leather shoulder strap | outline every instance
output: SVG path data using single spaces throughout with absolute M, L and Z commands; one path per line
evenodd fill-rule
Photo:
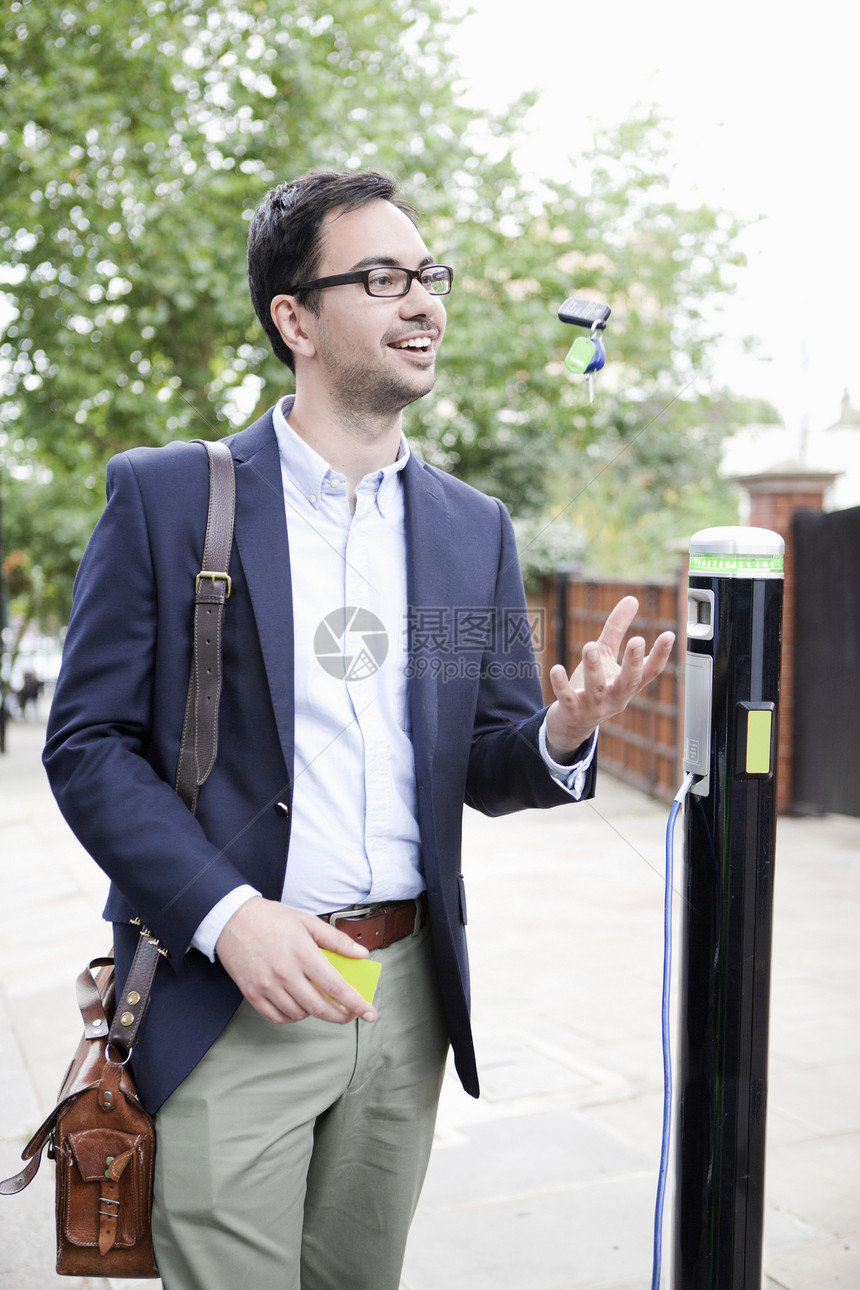
M 229 571 L 235 512 L 235 483 L 232 454 L 224 442 L 202 441 L 208 454 L 210 490 L 202 567 L 195 581 L 193 653 L 175 789 L 193 814 L 196 806 L 197 792 L 212 770 L 217 750 L 217 717 L 221 686 L 221 635 L 224 607 L 232 589 Z M 142 928 L 130 972 L 108 1033 L 108 1047 L 114 1047 L 123 1062 L 128 1060 L 144 1017 L 157 964 L 164 952 L 147 928 Z M 78 980 L 77 991 L 87 1039 L 103 1038 L 109 1020 L 91 969 L 112 964 L 112 959 L 94 959 Z M 22 1156 L 26 1166 L 12 1178 L 0 1181 L 0 1195 L 16 1194 L 29 1184 L 38 1169 L 42 1153 L 65 1101 L 63 1086 L 61 1100 L 31 1139 Z
M 137 942 L 134 956 L 121 996 L 117 1000 L 109 1032 L 109 1045 L 118 1053 L 120 1062 L 126 1063 L 135 1045 L 149 1001 L 153 979 L 160 959 L 166 953 L 148 930 L 143 928 Z M 88 1019 L 78 992 L 86 1027 Z
M 229 568 L 235 512 L 235 483 L 232 454 L 224 442 L 195 441 L 204 443 L 209 457 L 210 492 L 202 567 L 195 580 L 192 662 L 175 785 L 175 790 L 192 813 L 196 808 L 198 790 L 211 772 L 217 752 L 217 721 L 222 679 L 221 638 L 224 608 L 231 591 Z
M 193 814 L 196 808 L 198 790 L 213 768 L 217 750 L 217 726 L 222 674 L 222 627 L 224 608 L 231 591 L 229 569 L 235 514 L 235 482 L 232 453 L 224 442 L 195 441 L 203 443 L 208 454 L 210 487 L 202 567 L 194 582 L 192 660 L 175 785 L 176 792 Z M 110 1030 L 110 1043 L 126 1060 L 136 1042 L 148 1003 L 152 983 L 159 959 L 165 952 L 148 928 L 142 927 L 131 968 L 116 1006 Z

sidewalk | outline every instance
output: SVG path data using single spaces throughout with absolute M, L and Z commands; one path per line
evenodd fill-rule
M 433 1159 L 410 1241 L 401 1290 L 646 1290 L 650 1284 L 652 1224 L 661 1127 L 660 983 L 662 956 L 662 875 L 667 809 L 603 775 L 595 803 L 490 821 L 467 811 L 465 839 L 475 1026 L 483 1093 L 478 1103 L 464 1095 L 452 1073 L 446 1080 Z M 765 1290 L 854 1290 L 860 1280 L 860 819 L 779 821 L 771 1023 L 765 1254 Z M 100 916 L 105 880 L 67 831 L 51 799 L 39 762 L 42 726 L 18 723 L 9 728 L 9 753 L 0 759 L 0 1177 L 16 1172 L 23 1143 L 48 1111 L 81 1029 L 72 986 L 80 967 L 110 941 Z M 108 1281 L 56 1277 L 53 1271 L 53 1166 L 47 1161 L 29 1190 L 0 1202 L 0 1287 L 4 1290 L 108 1290 Z M 672 1202 L 666 1198 L 663 1286 L 669 1290 Z M 683 832 L 676 834 L 676 873 L 680 870 Z

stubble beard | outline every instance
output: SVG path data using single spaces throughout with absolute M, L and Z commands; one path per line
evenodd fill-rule
M 338 392 L 338 400 L 341 407 L 354 422 L 366 424 L 384 422 L 388 423 L 402 412 L 405 407 L 430 393 L 436 380 L 433 370 L 428 371 L 422 389 L 417 382 L 399 380 L 392 374 L 369 372 L 366 368 L 356 364 L 348 382 Z
M 425 370 L 415 370 L 411 380 L 405 372 L 401 377 L 394 371 L 371 368 L 360 357 L 338 356 L 331 350 L 334 381 L 330 393 L 346 424 L 363 435 L 374 435 L 386 427 L 410 404 L 430 393 L 435 383 L 435 365 Z M 324 328 L 319 339 L 324 342 Z

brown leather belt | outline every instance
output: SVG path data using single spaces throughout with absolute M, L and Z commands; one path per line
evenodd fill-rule
M 368 949 L 381 949 L 416 933 L 426 918 L 427 908 L 426 891 L 415 899 L 362 906 L 321 915 L 322 919 Z

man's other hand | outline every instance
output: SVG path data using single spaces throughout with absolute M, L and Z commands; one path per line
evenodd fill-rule
M 277 1023 L 291 1023 L 310 1016 L 342 1025 L 358 1017 L 371 1023 L 378 1017 L 375 1009 L 342 977 L 321 952 L 322 947 L 352 958 L 367 958 L 367 950 L 319 918 L 257 896 L 243 904 L 229 920 L 217 940 L 216 953 L 223 966 L 261 1017 Z
M 555 665 L 550 671 L 550 680 L 556 699 L 547 712 L 547 744 L 550 755 L 562 764 L 571 759 L 571 754 L 587 740 L 600 723 L 624 710 L 633 696 L 663 671 L 669 658 L 675 639 L 673 632 L 662 632 L 646 657 L 644 639 L 634 635 L 627 643 L 619 664 L 621 645 L 639 608 L 636 597 L 629 596 L 622 599 L 609 614 L 598 641 L 585 644 L 583 657 L 570 679 L 563 665 Z

